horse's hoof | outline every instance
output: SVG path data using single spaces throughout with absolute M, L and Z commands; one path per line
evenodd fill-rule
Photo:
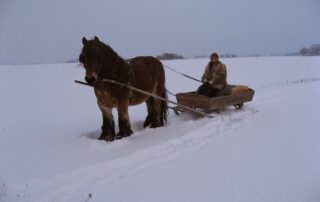
M 163 125 L 159 122 L 152 122 L 150 126 L 150 128 L 157 128 L 162 126 Z
M 115 136 L 115 140 L 119 140 L 123 138 L 123 136 L 117 135 Z
M 151 123 L 145 122 L 143 126 L 145 128 L 149 126 L 150 124 Z
M 115 139 L 114 136 L 105 136 L 101 135 L 98 139 L 99 140 L 104 140 L 110 142 L 114 140 Z
M 155 128 L 163 126 L 163 122 L 162 124 L 160 121 L 153 117 L 149 115 L 148 115 L 144 123 L 144 128 L 145 128 L 149 126 L 151 127 L 149 128 Z
M 106 141 L 110 142 L 115 140 L 115 137 L 113 136 L 106 136 L 105 139 Z
M 134 132 L 130 129 L 129 129 L 125 131 L 121 131 L 118 133 L 117 134 L 115 137 L 115 139 L 121 139 L 127 137 L 128 137 Z
M 152 121 L 152 118 L 149 114 L 146 118 L 146 119 L 143 126 L 144 126 L 144 128 L 148 127 L 150 125 Z
M 100 140 L 105 140 L 106 136 L 101 134 L 99 138 L 97 139 Z
M 125 137 L 131 136 L 129 135 L 133 134 L 133 131 L 130 129 L 128 129 L 127 132 L 127 136 Z

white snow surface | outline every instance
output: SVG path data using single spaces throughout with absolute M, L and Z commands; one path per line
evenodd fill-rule
M 259 58 L 243 58 L 221 59 L 227 66 L 229 83 L 248 85 L 256 91 L 253 101 L 245 104 L 244 110 L 237 111 L 230 107 L 220 114 L 214 114 L 215 118 L 199 118 L 187 113 L 178 116 L 171 112 L 166 127 L 155 129 L 144 129 L 142 125 L 146 115 L 146 104 L 130 107 L 130 117 L 134 134 L 127 138 L 109 143 L 98 140 L 102 119 L 92 88 L 73 83 L 75 79 L 82 80 L 84 76 L 84 69 L 77 64 L 58 64 L 7 66 L 0 66 L 0 201 L 26 201 L 31 202 L 64 201 L 89 202 L 102 201 L 124 201 L 159 202 L 170 201 L 271 202 L 320 202 L 320 196 L 320 57 L 261 57 Z M 164 64 L 197 78 L 201 77 L 208 59 L 190 59 L 186 60 L 163 61 Z M 166 69 L 167 80 L 166 85 L 169 90 L 175 93 L 195 90 L 200 84 Z M 168 96 L 174 101 L 174 96 Z M 115 121 L 117 116 L 114 109 Z

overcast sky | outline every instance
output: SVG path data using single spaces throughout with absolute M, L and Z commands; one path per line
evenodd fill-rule
M 192 0 L 62 0 L 0 0 L 0 64 L 52 63 L 77 58 L 82 47 L 81 38 L 85 36 L 90 39 L 95 35 L 115 49 L 122 56 L 127 58 L 139 55 L 156 55 L 165 52 L 175 52 L 191 58 L 196 55 L 208 55 L 213 51 L 220 53 L 233 53 L 239 55 L 264 54 L 279 54 L 297 51 L 303 46 L 308 46 L 314 43 L 320 43 L 320 0 L 314 0 Z

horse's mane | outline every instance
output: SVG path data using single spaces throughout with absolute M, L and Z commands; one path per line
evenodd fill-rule
M 97 44 L 101 52 L 100 57 L 103 57 L 101 58 L 106 60 L 104 61 L 110 63 L 111 66 L 115 61 L 120 60 L 122 60 L 124 62 L 126 61 L 121 57 L 108 45 L 107 45 L 104 43 L 100 41 L 96 43 L 99 43 Z
M 126 80 L 130 78 L 126 77 L 129 71 L 131 74 L 131 69 L 130 65 L 109 46 L 104 43 L 100 41 L 96 42 L 99 49 L 99 53 L 101 66 L 103 70 L 101 72 L 102 75 L 99 75 L 105 78 L 111 77 L 121 77 Z

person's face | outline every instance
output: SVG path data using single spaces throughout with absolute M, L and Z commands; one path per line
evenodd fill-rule
M 218 60 L 218 58 L 214 56 L 210 58 L 211 62 L 217 62 Z

